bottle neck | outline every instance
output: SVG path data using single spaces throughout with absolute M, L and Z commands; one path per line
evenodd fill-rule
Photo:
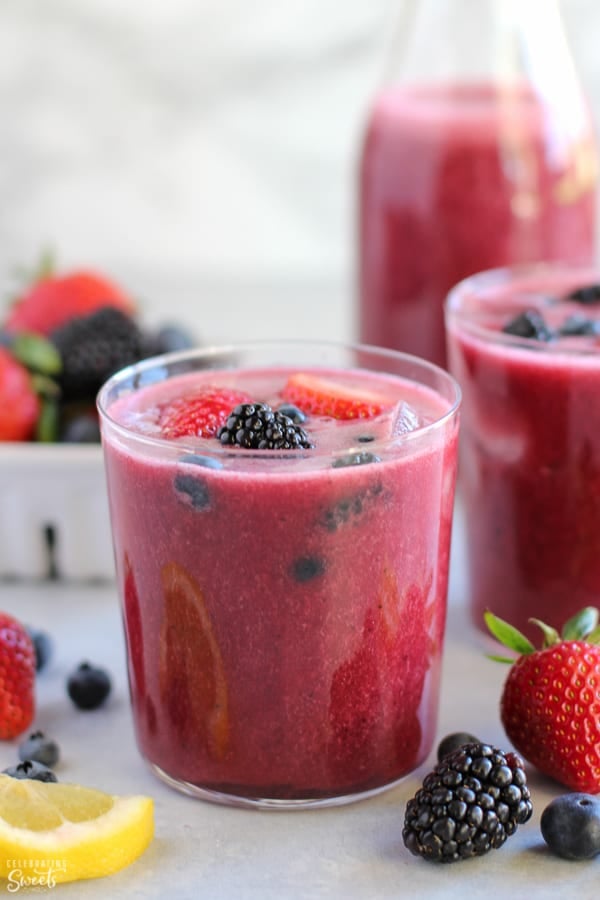
M 507 83 L 525 80 L 534 81 L 537 75 L 546 77 L 551 66 L 565 74 L 565 69 L 574 72 L 557 0 L 445 0 L 413 0 L 404 5 L 389 48 L 386 81 L 421 82 L 452 81 L 456 82 Z

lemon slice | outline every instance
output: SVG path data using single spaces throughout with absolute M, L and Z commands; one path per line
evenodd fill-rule
M 127 866 L 142 854 L 154 835 L 153 799 L 143 796 L 112 796 L 94 789 L 74 784 L 20 780 L 0 773 L 0 876 L 16 884 L 19 878 L 40 880 L 25 883 L 50 884 L 106 876 Z

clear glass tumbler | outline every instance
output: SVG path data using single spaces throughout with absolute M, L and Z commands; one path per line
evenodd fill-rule
M 176 788 L 202 798 L 233 805 L 291 807 L 336 804 L 367 796 L 395 783 L 425 760 L 434 739 L 445 617 L 457 445 L 459 390 L 452 376 L 426 362 L 390 351 L 325 343 L 264 342 L 157 357 L 119 372 L 102 388 L 99 401 L 118 582 L 123 607 L 133 713 L 139 750 L 158 776 Z M 303 425 L 315 446 L 297 450 L 249 449 L 222 445 L 215 436 L 166 438 L 161 429 L 165 409 L 206 389 L 240 391 L 277 409 L 285 397 L 285 384 L 300 373 L 300 383 L 323 396 L 331 387 L 344 404 L 331 412 L 308 411 Z M 359 405 L 380 399 L 382 409 L 364 419 Z M 349 403 L 357 418 L 346 418 Z
M 495 270 L 467 278 L 451 291 L 446 306 L 449 364 L 463 391 L 459 485 L 465 514 L 471 609 L 475 624 L 485 630 L 483 614 L 487 608 L 537 640 L 538 630 L 528 621 L 534 616 L 558 629 L 582 607 L 598 605 L 600 581 L 600 272 L 556 263 Z

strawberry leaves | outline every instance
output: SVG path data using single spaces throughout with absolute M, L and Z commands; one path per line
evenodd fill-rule
M 585 607 L 565 623 L 561 633 L 541 620 L 532 617 L 529 621 L 539 627 L 543 634 L 542 650 L 565 641 L 584 641 L 591 644 L 600 644 L 600 613 L 596 607 Z M 484 613 L 484 621 L 492 635 L 502 644 L 520 656 L 527 655 L 536 652 L 537 648 L 517 629 L 504 620 L 494 615 L 489 610 Z M 487 657 L 495 661 L 512 664 L 516 659 L 492 654 Z
M 487 627 L 495 638 L 503 645 L 521 655 L 529 654 L 534 652 L 535 648 L 531 642 L 517 629 L 504 620 L 493 615 L 490 611 L 486 611 L 484 617 Z M 499 662 L 505 662 L 510 663 L 514 662 L 514 658 L 493 656 L 492 659 Z
M 7 338 L 3 343 L 13 358 L 28 370 L 31 381 L 31 387 L 39 399 L 40 409 L 35 428 L 35 439 L 40 442 L 53 442 L 57 440 L 59 425 L 59 412 L 60 388 L 56 379 L 62 368 L 62 359 L 56 347 L 45 337 L 31 332 L 24 331 L 14 334 L 1 333 Z

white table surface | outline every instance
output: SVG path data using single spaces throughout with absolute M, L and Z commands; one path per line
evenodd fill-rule
M 86 783 L 112 793 L 145 793 L 155 798 L 156 837 L 148 850 L 134 865 L 108 878 L 58 886 L 61 896 L 79 898 L 201 898 L 225 900 L 295 900 L 299 898 L 343 898 L 349 900 L 408 897 L 445 898 L 597 898 L 600 860 L 578 863 L 563 861 L 547 852 L 538 827 L 541 810 L 562 789 L 530 771 L 535 816 L 500 849 L 480 858 L 445 866 L 428 863 L 410 855 L 401 840 L 405 802 L 414 794 L 434 757 L 398 787 L 374 798 L 340 808 L 290 812 L 245 810 L 221 807 L 181 795 L 155 779 L 137 754 L 130 718 L 119 607 L 114 583 L 94 586 L 62 582 L 0 582 L 0 608 L 18 615 L 24 621 L 46 628 L 53 636 L 56 650 L 48 670 L 39 676 L 36 726 L 55 737 L 62 749 L 62 760 L 57 769 L 60 780 Z M 457 514 L 454 535 L 449 611 L 439 727 L 439 736 L 454 730 L 469 730 L 500 746 L 506 746 L 498 714 L 498 704 L 505 668 L 485 658 L 485 641 L 471 628 L 465 611 L 461 520 Z M 84 658 L 110 668 L 114 678 L 114 692 L 104 709 L 79 713 L 69 702 L 64 688 L 67 672 Z M 16 746 L 0 743 L 0 769 L 15 762 Z

